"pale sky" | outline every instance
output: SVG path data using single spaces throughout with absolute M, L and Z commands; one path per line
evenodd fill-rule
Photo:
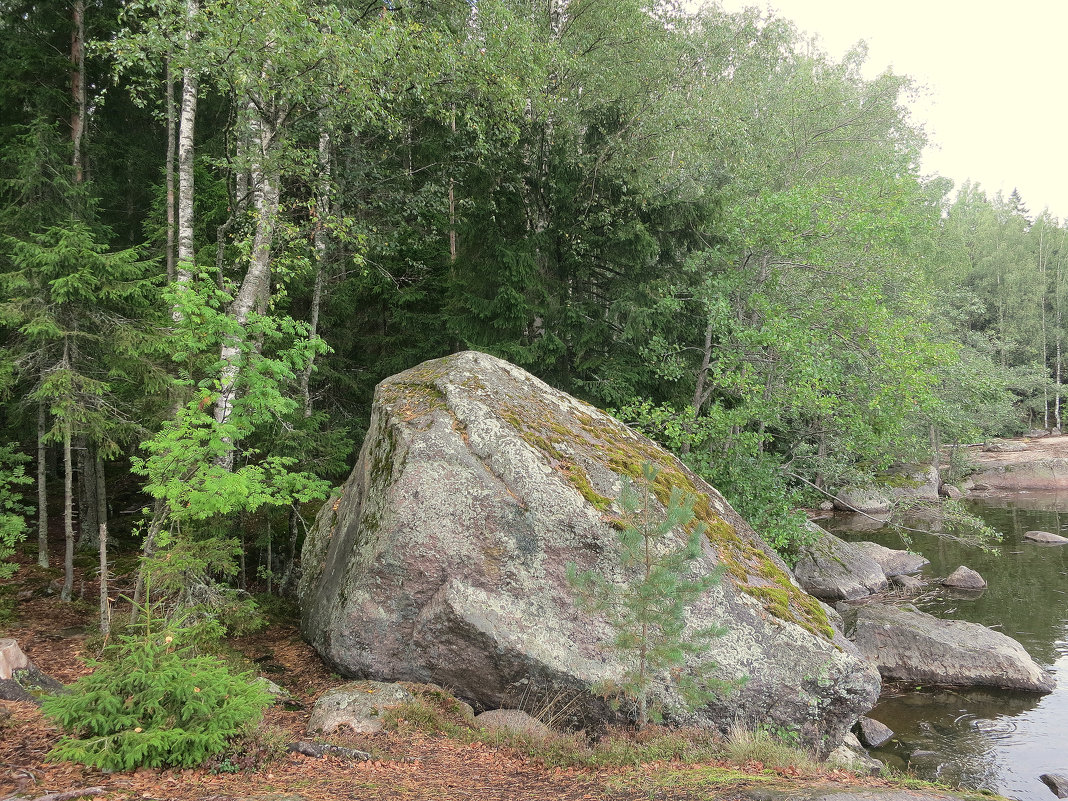
M 966 178 L 979 183 L 988 196 L 1018 188 L 1027 207 L 1036 215 L 1045 207 L 1063 220 L 1068 213 L 1068 0 L 1019 0 L 995 3 L 987 0 L 721 0 L 726 11 L 736 11 L 746 6 L 772 7 L 779 16 L 793 20 L 801 31 L 818 36 L 822 48 L 838 60 L 860 38 L 869 43 L 868 75 L 873 76 L 887 68 L 909 75 L 928 90 L 927 97 L 914 105 L 913 117 L 925 125 L 930 143 L 923 156 L 922 171 L 951 177 L 958 188 Z

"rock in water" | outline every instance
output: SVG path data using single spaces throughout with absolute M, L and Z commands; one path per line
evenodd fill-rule
M 921 555 L 904 550 L 891 549 L 876 543 L 867 541 L 852 543 L 874 560 L 879 563 L 888 578 L 917 572 L 931 562 Z
M 1059 799 L 1068 797 L 1068 775 L 1053 773 L 1048 773 L 1040 776 L 1040 780 L 1044 782 L 1056 795 Z
M 872 718 L 861 716 L 858 720 L 855 730 L 860 743 L 866 748 L 877 748 L 890 740 L 895 733 L 884 724 Z
M 1024 538 L 1031 541 L 1048 544 L 1056 544 L 1058 545 L 1068 543 L 1068 538 L 1050 532 L 1033 530 L 1025 532 Z
M 785 565 L 716 492 L 665 451 L 601 411 L 552 388 L 514 365 L 481 353 L 467 352 L 426 363 L 383 381 L 376 389 L 370 424 L 356 467 L 336 500 L 325 505 L 305 543 L 300 591 L 303 634 L 336 671 L 353 677 L 438 683 L 487 709 L 517 707 L 563 699 L 571 715 L 586 725 L 618 720 L 618 713 L 589 690 L 593 683 L 620 679 L 625 663 L 612 647 L 615 632 L 601 616 L 581 611 L 566 573 L 569 562 L 622 580 L 616 552 L 621 478 L 638 476 L 646 459 L 662 468 L 655 491 L 663 503 L 671 486 L 695 495 L 695 514 L 708 525 L 708 538 L 692 568 L 696 575 L 726 565 L 725 579 L 688 609 L 691 630 L 722 624 L 730 630 L 687 667 L 715 662 L 719 679 L 748 678 L 745 684 L 698 710 L 687 711 L 671 675 L 664 675 L 657 700 L 668 722 L 724 727 L 739 719 L 799 729 L 805 744 L 826 753 L 838 744 L 852 722 L 875 703 L 880 689 L 879 674 L 833 631 L 820 604 L 793 584 Z
M 1010 637 L 977 624 L 958 620 L 941 620 L 915 609 L 869 604 L 857 610 L 853 636 L 858 649 L 877 665 L 884 679 L 906 681 L 912 683 L 953 686 L 981 686 L 1049 693 L 1057 686 L 1052 676 L 1033 661 L 1021 645 Z
M 888 582 L 882 566 L 862 549 L 827 532 L 815 524 L 810 522 L 808 527 L 816 533 L 816 540 L 802 548 L 794 572 L 797 581 L 803 589 L 815 597 L 827 601 L 850 600 L 884 592 L 888 589 Z
M 979 573 L 967 567 L 962 565 L 942 581 L 943 586 L 959 589 L 976 590 L 986 589 L 988 585 Z

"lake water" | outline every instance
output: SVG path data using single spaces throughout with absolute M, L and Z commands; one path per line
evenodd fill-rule
M 838 516 L 817 522 L 846 539 L 875 541 L 892 548 L 910 547 L 932 561 L 922 575 L 941 578 L 963 563 L 982 574 L 990 586 L 979 596 L 941 591 L 921 597 L 915 605 L 936 617 L 968 620 L 997 629 L 1019 641 L 1035 660 L 1057 677 L 1059 686 L 1050 696 L 989 691 L 909 689 L 885 694 L 870 715 L 894 729 L 896 737 L 886 746 L 871 753 L 896 769 L 908 767 L 916 775 L 974 789 L 987 789 L 1024 801 L 1051 801 L 1057 797 L 1038 779 L 1043 772 L 1068 773 L 1068 546 L 1043 546 L 1022 540 L 1023 532 L 1036 529 L 1068 535 L 1068 493 L 1029 493 L 966 503 L 1005 537 L 991 554 L 930 533 L 911 533 L 908 547 L 898 535 L 859 516 Z M 930 530 L 921 521 L 909 521 L 909 525 Z

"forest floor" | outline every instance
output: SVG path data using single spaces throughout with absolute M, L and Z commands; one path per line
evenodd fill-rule
M 164 801 L 334 801 L 338 799 L 403 799 L 413 801 L 521 801 L 528 800 L 735 799 L 761 788 L 799 789 L 813 785 L 860 789 L 891 786 L 887 781 L 817 768 L 802 772 L 792 766 L 773 770 L 758 762 L 736 765 L 721 761 L 695 765 L 670 762 L 598 768 L 558 768 L 494 741 L 493 734 L 460 740 L 413 730 L 372 735 L 335 735 L 332 744 L 372 752 L 371 761 L 349 761 L 331 757 L 313 758 L 284 751 L 285 743 L 307 738 L 305 731 L 313 702 L 327 689 L 345 683 L 322 663 L 291 622 L 275 622 L 256 634 L 229 641 L 229 645 L 260 673 L 291 693 L 292 702 L 270 708 L 258 730 L 245 745 L 213 766 L 192 770 L 145 769 L 107 774 L 75 764 L 48 762 L 47 755 L 61 735 L 33 703 L 0 702 L 0 798 L 38 799 L 49 794 L 91 789 L 88 799 L 157 799 Z M 66 684 L 89 672 L 85 659 L 98 655 L 101 642 L 94 603 L 97 587 L 86 557 L 76 572 L 74 601 L 64 604 L 57 599 L 60 570 L 38 568 L 24 543 L 18 574 L 0 584 L 0 637 L 13 637 L 38 668 Z

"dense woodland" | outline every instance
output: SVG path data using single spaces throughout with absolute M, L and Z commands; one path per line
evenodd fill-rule
M 909 112 L 911 80 L 889 72 L 867 80 L 863 45 L 836 63 L 785 20 L 754 10 L 735 14 L 632 0 L 373 0 L 336 4 L 290 0 L 2 0 L 0 19 L 0 499 L 0 557 L 39 545 L 39 564 L 68 564 L 62 596 L 72 597 L 71 555 L 76 547 L 100 554 L 101 576 L 108 576 L 107 531 L 139 538 L 154 591 L 190 606 L 221 603 L 234 587 L 289 593 L 302 538 L 313 513 L 354 462 L 377 381 L 425 360 L 471 347 L 498 355 L 623 418 L 673 449 L 726 494 L 778 548 L 788 551 L 799 530 L 793 510 L 828 489 L 874 481 L 895 464 L 931 462 L 945 445 L 1061 425 L 1068 275 L 1065 223 L 1023 202 L 918 171 L 924 128 Z M 48 519 L 64 521 L 67 554 L 47 552 Z

